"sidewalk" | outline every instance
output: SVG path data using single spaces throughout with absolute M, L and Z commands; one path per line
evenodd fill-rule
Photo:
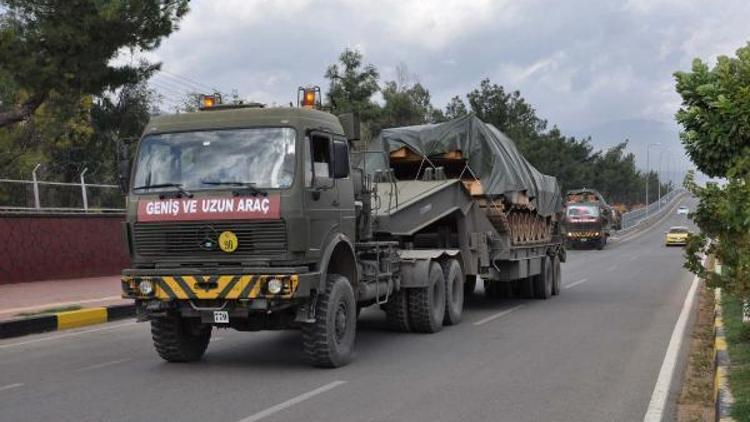
M 112 276 L 75 279 L 42 281 L 8 284 L 0 284 L 0 321 L 5 321 L 25 318 L 21 313 L 34 313 L 45 310 L 77 306 L 88 308 L 132 304 L 132 301 L 121 298 L 120 276 L 114 275 Z

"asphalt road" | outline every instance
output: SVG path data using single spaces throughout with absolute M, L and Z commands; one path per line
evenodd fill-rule
M 224 330 L 217 331 L 204 360 L 193 364 L 167 364 L 159 359 L 153 349 L 147 324 L 120 322 L 84 329 L 0 341 L 0 421 L 245 421 L 637 421 L 643 419 L 673 329 L 693 276 L 682 268 L 682 248 L 665 248 L 663 232 L 671 225 L 686 224 L 686 218 L 672 213 L 662 222 L 643 232 L 611 242 L 604 251 L 573 250 L 563 266 L 563 295 L 547 300 L 485 300 L 480 289 L 467 305 L 462 323 L 434 335 L 392 333 L 385 329 L 384 314 L 375 308 L 366 309 L 359 320 L 356 358 L 349 366 L 334 370 L 309 368 L 303 361 L 300 338 L 297 332 L 242 333 Z M 682 201 L 692 208 L 693 200 Z

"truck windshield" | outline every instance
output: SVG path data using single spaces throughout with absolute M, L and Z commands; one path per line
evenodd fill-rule
M 235 184 L 251 185 L 258 188 L 289 188 L 294 180 L 296 131 L 291 128 L 252 128 L 186 132 L 151 135 L 144 138 L 140 146 L 136 162 L 133 186 L 136 192 L 167 191 L 177 186 L 186 190 L 214 189 Z
M 598 207 L 594 206 L 571 205 L 567 207 L 567 217 L 599 217 L 599 211 Z

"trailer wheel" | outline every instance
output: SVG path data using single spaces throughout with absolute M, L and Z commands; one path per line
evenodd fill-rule
M 445 308 L 444 325 L 455 325 L 459 323 L 461 319 L 464 301 L 464 276 L 460 265 L 456 259 L 450 259 L 441 263 L 441 265 L 445 281 L 445 299 L 446 303 Z
M 559 295 L 561 291 L 561 267 L 559 255 L 555 255 L 552 261 L 553 273 L 552 295 Z
M 553 277 L 552 259 L 548 256 L 545 256 L 542 263 L 542 268 L 540 274 L 532 277 L 532 280 L 534 292 L 534 297 L 537 299 L 547 299 L 552 295 Z
M 160 357 L 169 362 L 189 362 L 198 360 L 204 355 L 210 340 L 212 329 L 211 325 L 201 323 L 196 319 L 181 318 L 177 313 L 170 313 L 166 316 L 151 319 L 151 332 L 154 345 Z
M 445 282 L 441 266 L 436 262 L 431 262 L 427 276 L 428 284 L 426 287 L 409 289 L 408 303 L 410 327 L 416 332 L 433 333 L 440 331 L 442 328 L 445 310 Z
M 353 290 L 347 278 L 338 274 L 328 274 L 326 282 L 326 291 L 319 295 L 315 308 L 316 322 L 303 325 L 302 331 L 303 339 L 303 347 L 306 358 L 312 365 L 320 367 L 337 367 L 347 364 L 352 358 L 356 333 L 356 303 Z
M 473 295 L 476 289 L 477 281 L 477 276 L 475 275 L 467 275 L 464 284 L 464 297 L 470 296 Z
M 411 331 L 409 323 L 408 313 L 407 290 L 402 288 L 402 289 L 392 294 L 388 302 L 383 306 L 386 313 L 386 323 L 389 329 L 399 332 L 409 332 Z

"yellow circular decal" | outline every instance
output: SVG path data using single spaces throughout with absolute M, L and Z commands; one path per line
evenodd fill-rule
M 219 236 L 218 240 L 219 246 L 221 250 L 227 253 L 232 253 L 237 249 L 238 245 L 238 241 L 237 237 L 233 232 L 229 231 L 223 231 Z

